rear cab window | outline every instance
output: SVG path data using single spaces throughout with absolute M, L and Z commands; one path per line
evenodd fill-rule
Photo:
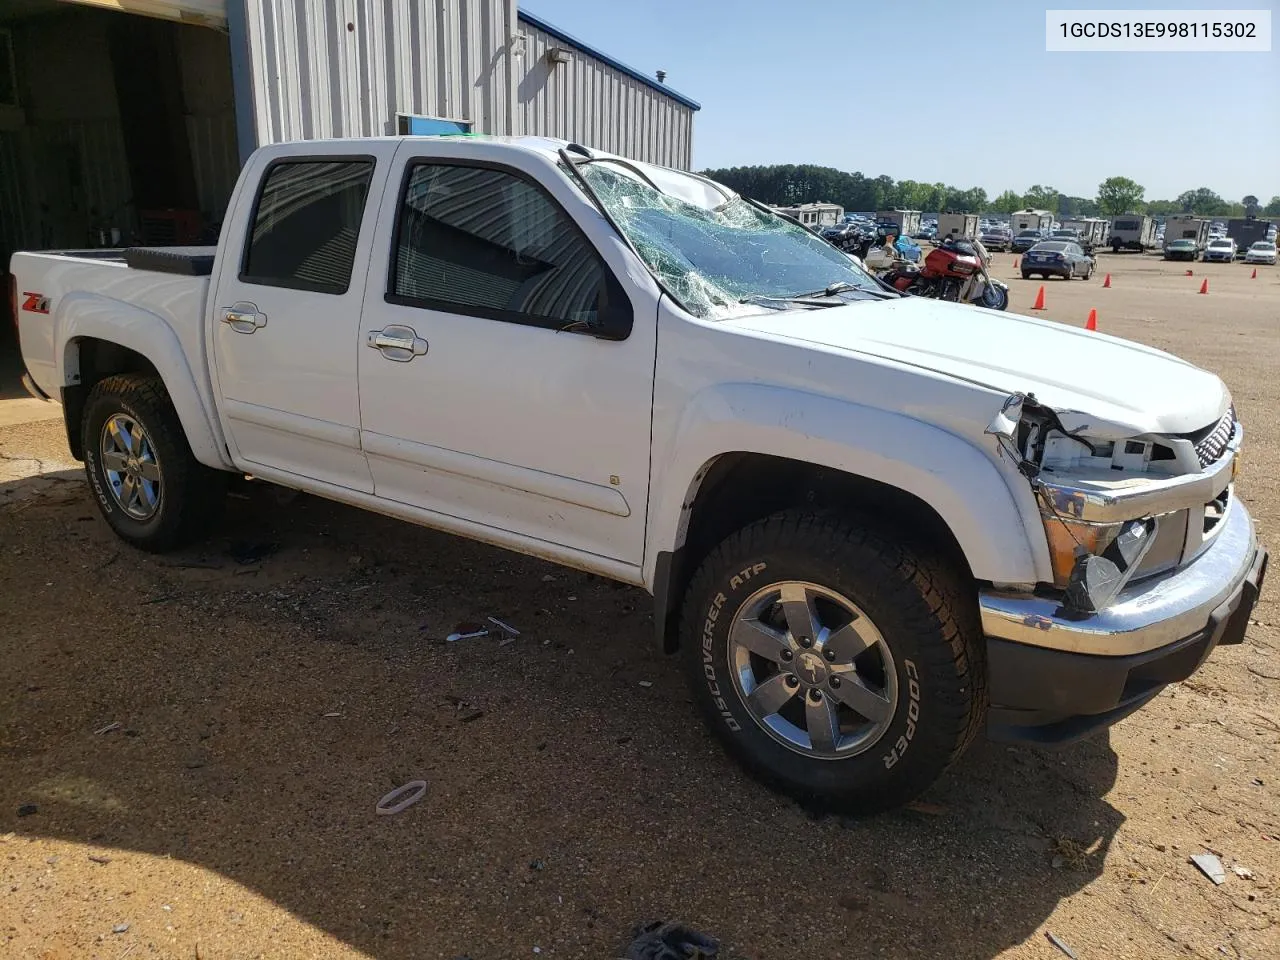
M 336 295 L 345 293 L 350 285 L 355 253 L 374 168 L 373 157 L 283 159 L 268 166 L 256 199 L 239 278 L 242 282 Z

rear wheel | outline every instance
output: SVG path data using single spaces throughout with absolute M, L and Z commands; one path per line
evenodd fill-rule
M 200 464 L 192 455 L 180 422 L 161 380 L 138 375 L 117 375 L 96 383 L 87 400 L 81 426 L 86 474 L 102 514 L 117 535 L 143 550 L 161 552 L 184 544 L 204 534 L 220 516 L 224 498 L 226 475 Z
M 691 687 L 711 726 L 733 756 L 756 777 L 804 802 L 847 811 L 869 812 L 901 805 L 927 788 L 970 743 L 985 717 L 985 676 L 976 613 L 951 571 L 924 548 L 909 545 L 852 518 L 791 511 L 755 523 L 729 537 L 702 563 L 685 597 L 682 624 L 682 652 Z

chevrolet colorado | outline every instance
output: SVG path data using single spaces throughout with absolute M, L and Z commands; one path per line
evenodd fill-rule
M 1219 377 L 1155 349 L 1050 322 L 892 293 L 822 239 L 709 179 L 547 139 L 422 137 L 293 143 L 260 148 L 241 171 L 217 247 L 14 254 L 11 268 L 28 388 L 63 405 L 68 439 L 107 523 L 129 544 L 159 552 L 192 540 L 216 523 L 227 474 L 240 473 L 601 574 L 650 591 L 659 643 L 678 651 L 709 726 L 752 773 L 798 797 L 863 812 L 903 803 L 932 783 L 978 733 L 1028 743 L 1066 743 L 1117 721 L 1195 670 L 1218 644 L 1241 642 L 1268 561 L 1233 485 L 1243 431 Z

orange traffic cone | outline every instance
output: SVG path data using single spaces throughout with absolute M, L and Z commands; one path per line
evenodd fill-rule
M 1251 275 L 1251 279 L 1256 279 L 1257 275 L 1257 271 L 1256 268 L 1254 268 Z
M 1045 309 L 1045 288 L 1042 284 L 1039 288 L 1035 302 L 1032 308 L 1034 310 L 1041 310 Z
M 1097 330 L 1097 312 L 1095 308 L 1091 308 L 1087 320 L 1085 328 L 1086 330 L 1095 331 Z
M 1015 257 L 1013 265 L 1013 269 L 1019 269 L 1020 259 L 1021 258 Z
M 1111 276 L 1108 272 L 1105 276 L 1102 286 L 1105 289 L 1111 287 Z
M 1208 294 L 1208 281 L 1206 277 L 1202 282 L 1199 292 L 1201 294 Z

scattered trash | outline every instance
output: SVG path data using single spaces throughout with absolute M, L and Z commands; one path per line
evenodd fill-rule
M 643 688 L 651 688 L 654 684 L 650 681 L 639 681 L 639 685 Z
M 536 871 L 543 871 L 546 865 L 544 861 L 540 859 L 535 859 L 529 862 L 529 869 Z
M 122 934 L 128 931 L 130 927 L 130 923 L 120 923 L 113 926 L 112 931 L 113 934 Z
M 88 859 L 92 862 L 105 865 L 111 863 L 111 858 L 106 856 L 89 854 Z
M 921 801 L 912 801 L 905 806 L 907 810 L 932 816 L 942 816 L 947 812 L 948 808 L 942 805 Z
M 714 960 L 719 956 L 719 940 L 680 923 L 664 923 L 657 921 L 640 926 L 621 960 Z
M 1239 877 L 1243 879 L 1254 879 L 1254 874 L 1252 870 L 1239 864 L 1232 866 L 1232 871 Z
M 17 810 L 17 817 L 24 817 L 36 814 L 38 811 L 38 805 L 29 803 L 20 805 Z
M 1260 786 L 1264 786 L 1264 781 L 1260 777 L 1255 777 L 1252 781 L 1253 785 Z
M 1046 931 L 1045 935 L 1049 942 L 1072 960 L 1079 960 L 1074 951 L 1064 942 L 1051 932 Z
M 333 711 L 322 714 L 323 718 L 340 718 L 343 716 L 341 712 L 336 711 Z
M 100 735 L 108 733 L 121 728 L 122 724 L 119 722 L 112 722 L 94 731 L 94 735 Z
M 568 602 L 569 601 L 575 601 L 579 598 L 578 597 L 573 595 L 571 595 L 567 597 Z
M 490 616 L 486 618 L 490 625 L 486 626 L 473 623 L 462 623 L 458 625 L 457 629 L 446 637 L 446 642 L 451 643 L 464 640 L 476 639 L 487 636 L 504 637 L 503 641 L 499 646 L 504 646 L 521 635 L 519 630 L 494 617 Z
M 246 541 L 236 541 L 231 543 L 229 550 L 231 558 L 240 564 L 245 565 L 259 562 L 277 552 L 280 546 L 279 542 L 265 541 L 256 542 Z
M 379 815 L 393 815 L 401 812 L 424 797 L 427 790 L 427 783 L 423 780 L 413 780 L 389 792 L 379 800 L 374 811 Z
M 1218 857 L 1211 854 L 1198 854 L 1190 856 L 1190 860 L 1216 885 L 1220 885 L 1226 881 L 1225 871 Z

